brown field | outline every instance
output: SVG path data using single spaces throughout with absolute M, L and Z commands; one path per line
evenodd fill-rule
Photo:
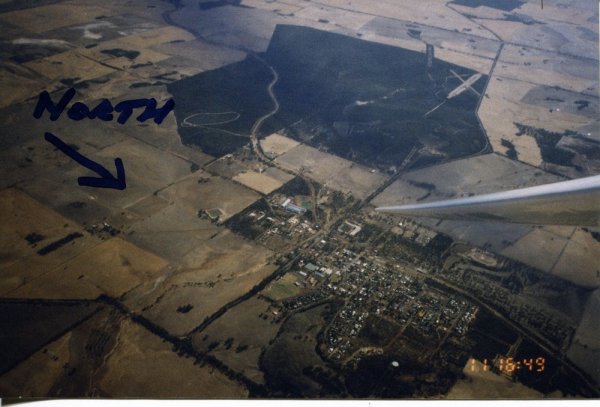
M 579 228 L 565 227 L 561 228 L 555 227 L 545 227 L 541 229 L 534 229 L 528 234 L 503 251 L 502 254 L 543 270 L 571 282 L 584 287 L 595 288 L 600 287 L 600 281 L 598 261 L 594 254 L 599 252 L 600 244 L 588 233 Z
M 0 102 L 0 108 L 3 108 L 17 102 L 21 102 L 28 98 L 33 97 L 43 90 L 43 82 L 38 78 L 29 78 L 17 75 L 13 73 L 4 70 L 0 70 L 0 87 L 3 91 L 3 96 Z
M 229 310 L 220 318 L 203 331 L 193 336 L 193 347 L 201 352 L 208 351 L 208 346 L 215 342 L 220 344 L 211 352 L 230 367 L 256 382 L 260 383 L 264 382 L 263 374 L 259 367 L 259 357 L 262 351 L 276 335 L 281 323 L 275 322 L 276 316 L 272 313 L 275 311 L 267 301 L 254 297 Z M 233 338 L 232 344 L 228 350 L 225 343 L 229 338 Z
M 79 226 L 20 191 L 11 188 L 0 191 L 0 210 L 3 227 L 3 232 L 0 236 L 0 264 L 2 271 L 2 279 L 0 279 L 0 291 L 2 296 L 13 296 L 16 289 L 35 280 L 45 273 L 74 258 L 84 251 L 92 249 L 101 242 L 92 237 Z M 43 256 L 39 256 L 36 252 L 50 243 L 65 237 L 72 233 L 80 233 L 84 236 L 74 240 L 58 249 Z M 45 238 L 36 244 L 29 244 L 24 238 L 31 233 L 35 233 Z
M 552 271 L 553 274 L 582 286 L 587 287 L 600 287 L 600 262 L 598 259 L 598 253 L 600 253 L 600 242 L 594 239 L 590 233 L 586 232 L 579 228 L 577 228 L 569 240 L 559 260 Z
M 291 174 L 280 169 L 276 167 L 267 167 L 263 173 L 281 182 L 282 183 L 286 183 L 290 181 L 295 177 Z
M 598 315 L 600 311 L 600 290 L 596 290 L 590 295 L 586 304 L 584 313 L 567 353 L 568 358 L 576 363 L 593 378 L 598 382 L 600 379 L 600 355 L 598 351 L 600 348 L 600 340 L 598 334 Z
M 4 21 L 35 32 L 43 32 L 62 27 L 93 21 L 96 17 L 103 16 L 107 16 L 111 14 L 109 10 L 105 8 L 96 6 L 88 6 L 68 4 L 56 4 L 14 11 L 1 14 L 0 19 Z
M 167 44 L 173 41 L 188 41 L 194 39 L 193 35 L 186 31 L 175 27 L 168 26 L 158 27 L 159 28 L 146 29 L 137 34 L 124 36 L 115 39 L 102 41 L 100 44 L 92 48 L 86 48 L 79 50 L 82 54 L 95 60 L 105 62 L 111 65 L 117 66 L 120 64 L 114 62 L 118 60 L 122 62 L 128 60 L 132 63 L 125 65 L 128 67 L 134 64 L 149 62 L 158 62 L 170 56 L 151 48 L 159 47 L 162 44 Z M 132 59 L 124 57 L 118 57 L 102 52 L 102 51 L 112 49 L 121 49 L 129 51 L 137 51 L 141 54 Z
M 359 30 L 374 17 L 371 15 L 362 14 L 347 10 L 329 8 L 321 5 L 311 5 L 309 2 L 306 7 L 303 7 L 301 11 L 294 12 L 297 17 L 311 21 L 311 23 L 324 30 L 332 30 L 334 26 L 340 26 L 352 29 L 353 30 Z M 329 22 L 330 23 L 323 23 L 323 19 Z M 320 23 L 320 27 L 316 25 Z
M 104 366 L 99 372 L 96 385 L 110 396 L 118 398 L 127 397 L 160 398 L 217 398 L 221 397 L 236 398 L 242 398 L 248 395 L 247 391 L 242 387 L 211 367 L 195 365 L 193 360 L 177 356 L 172 350 L 172 346 L 132 322 L 127 320 L 122 323 L 120 328 L 118 343 L 111 353 Z
M 514 145 L 520 161 L 536 166 L 540 166 L 542 162 L 540 149 L 533 137 L 516 136 L 518 130 L 514 122 L 558 132 L 562 132 L 568 129 L 576 129 L 586 125 L 591 122 L 591 118 L 561 111 L 550 112 L 546 107 L 532 105 L 522 100 L 529 91 L 543 84 L 529 83 L 520 80 L 501 77 L 495 77 L 490 80 L 486 93 L 488 97 L 483 99 L 479 112 L 480 117 L 485 127 L 493 149 L 500 154 L 506 154 L 507 148 L 501 144 L 502 139 L 506 139 Z
M 244 52 L 216 46 L 208 44 L 200 40 L 191 40 L 183 42 L 168 42 L 153 46 L 153 49 L 168 55 L 185 58 L 194 61 L 194 66 L 202 71 L 206 71 L 216 69 L 228 64 L 234 63 L 243 60 L 246 55 Z
M 132 35 L 101 42 L 98 46 L 88 49 L 84 49 L 80 51 L 84 55 L 97 61 L 101 61 L 111 66 L 121 69 L 125 69 L 137 64 L 157 63 L 170 57 L 169 55 L 150 48 L 173 41 L 185 41 L 194 38 L 188 32 L 172 27 L 161 27 L 154 29 L 148 30 L 136 35 Z M 140 54 L 133 58 L 123 57 L 118 57 L 102 52 L 114 49 L 122 49 L 128 51 L 136 51 Z
M 98 191 L 90 188 L 82 188 L 77 185 L 77 177 L 94 174 L 77 164 L 64 154 L 43 139 L 44 131 L 49 131 L 58 136 L 67 143 L 77 146 L 81 154 L 96 158 L 99 149 L 87 141 L 91 141 L 102 133 L 91 130 L 79 138 L 75 132 L 65 131 L 63 127 L 65 123 L 60 120 L 54 122 L 45 129 L 41 126 L 42 121 L 34 121 L 36 125 L 26 130 L 31 139 L 0 152 L 2 159 L 6 160 L 4 166 L 6 173 L 2 183 L 3 187 L 14 185 L 39 201 L 80 223 L 100 220 L 90 213 L 86 220 L 78 216 L 81 211 L 87 212 L 91 207 L 104 204 L 110 206 L 110 201 L 99 202 L 96 195 Z M 75 201 L 85 202 L 89 207 L 76 210 L 70 209 L 66 211 L 61 210 L 61 206 L 66 206 Z M 122 139 L 123 135 L 116 133 L 105 140 L 107 144 Z M 112 163 L 114 173 L 114 158 L 109 161 L 97 160 L 102 164 L 107 166 Z M 97 141 L 103 138 L 97 137 Z M 25 113 L 21 112 L 17 116 Z
M 391 0 L 380 1 L 376 3 L 366 0 L 321 0 L 319 4 L 338 9 L 350 9 L 354 11 L 371 15 L 406 21 L 426 21 L 428 25 L 450 30 L 464 31 L 469 30 L 468 32 L 481 37 L 493 39 L 495 37 L 488 30 L 445 7 L 445 3 L 437 3 L 425 2 L 415 3 L 411 2 L 401 3 Z
M 182 335 L 190 331 L 222 306 L 244 294 L 274 271 L 277 267 L 269 262 L 273 252 L 249 242 L 225 229 L 221 234 L 197 244 L 195 248 L 181 259 L 181 266 L 172 272 L 170 276 L 148 295 L 131 303 L 132 308 L 145 309 L 144 315 L 177 336 Z M 193 308 L 186 313 L 178 312 L 177 308 L 190 304 Z
M 560 257 L 563 249 L 567 244 L 568 238 L 560 237 L 548 232 L 543 229 L 536 228 L 500 253 L 506 256 L 518 260 L 547 272 L 551 272 L 554 266 Z
M 11 188 L 0 192 L 0 210 L 7 215 L 4 221 L 5 231 L 0 239 L 4 277 L 1 284 L 3 296 L 23 298 L 95 298 L 101 294 L 118 296 L 146 280 L 155 278 L 155 273 L 166 265 L 166 261 L 119 238 L 103 241 L 90 235 L 75 223 L 39 203 L 22 192 Z M 82 237 L 76 239 L 42 256 L 36 252 L 49 244 L 73 233 L 81 233 Z M 29 244 L 24 238 L 34 232 L 44 238 L 36 244 Z
M 597 71 L 597 63 L 587 59 L 578 61 L 575 65 L 572 57 L 558 55 L 553 51 L 546 51 L 529 48 L 525 49 L 518 46 L 508 45 L 503 48 L 500 60 L 495 71 L 495 75 L 543 85 L 553 84 L 567 90 L 587 93 L 588 88 L 596 86 L 597 76 L 593 75 Z
M 244 165 L 238 160 L 226 156 L 215 160 L 204 169 L 216 175 L 218 175 L 230 179 L 248 168 Z
M 144 82 L 148 83 L 156 81 L 147 77 L 147 74 L 155 74 L 154 72 L 141 69 L 129 69 L 122 71 L 116 71 L 107 75 L 102 76 L 96 79 L 98 83 L 79 91 L 81 95 L 76 97 L 77 100 L 83 99 L 89 105 L 93 107 L 104 98 L 110 99 L 113 103 L 117 103 L 122 100 L 152 97 L 156 99 L 159 105 L 164 101 L 171 97 L 164 85 L 160 85 L 149 87 L 132 87 L 133 84 L 138 84 Z M 142 109 L 136 109 L 125 125 L 120 125 L 115 121 L 102 123 L 102 127 L 108 127 L 125 131 L 135 129 L 135 134 L 139 136 L 157 131 L 165 127 L 165 123 L 158 126 L 153 123 L 152 120 L 147 121 L 144 129 L 135 119 Z M 81 121 L 84 123 L 91 124 L 87 121 Z M 150 122 L 153 126 L 149 126 Z
M 331 154 L 325 153 L 306 145 L 300 144 L 276 159 L 277 162 L 284 168 L 297 172 L 302 169 L 305 175 L 328 187 L 345 193 L 349 193 L 360 199 L 364 198 L 385 181 L 386 176 L 378 172 L 373 173 L 367 168 Z
M 230 179 L 262 194 L 267 195 L 279 188 L 285 183 L 293 179 L 293 175 L 274 166 L 266 166 L 257 160 L 243 160 L 227 155 L 210 163 L 205 170 L 213 174 Z
M 113 320 L 114 325 L 94 331 L 94 327 L 100 322 L 100 318 L 95 318 L 47 345 L 0 378 L 0 393 L 4 396 L 38 397 L 42 395 L 50 394 L 56 397 L 97 396 L 119 398 L 197 398 L 244 397 L 248 394 L 244 388 L 211 367 L 195 365 L 193 359 L 183 358 L 172 351 L 172 346 L 130 320 Z M 107 346 L 99 345 L 99 338 L 107 335 Z M 85 343 L 94 344 L 93 348 L 84 348 Z M 100 355 L 89 353 L 100 350 Z M 74 376 L 68 374 L 72 369 Z
M 0 393 L 5 397 L 15 396 L 30 397 L 40 397 L 38 396 L 49 394 L 55 383 L 64 373 L 64 366 L 70 361 L 70 344 L 72 336 L 71 331 L 52 342 L 46 345 L 43 349 L 36 352 L 17 366 L 0 377 Z
M 117 131 L 113 132 L 101 127 L 86 125 L 90 130 L 83 130 L 84 126 L 76 123 L 70 131 L 63 119 L 48 125 L 49 129 L 66 143 L 73 144 L 79 148 L 79 152 L 102 165 L 111 173 L 115 173 L 114 158 L 122 158 L 125 169 L 127 184 L 127 189 L 123 191 L 83 187 L 77 186 L 77 178 L 83 176 L 94 176 L 94 173 L 79 165 L 43 139 L 43 131 L 33 130 L 34 139 L 19 146 L 13 147 L 1 155 L 11 159 L 7 165 L 10 169 L 5 182 L 10 185 L 15 183 L 34 198 L 82 224 L 92 224 L 119 214 L 129 212 L 125 208 L 136 203 L 172 182 L 191 173 L 191 163 L 173 154 L 169 154 L 144 142 L 129 138 L 123 133 Z M 69 206 L 75 202 L 82 202 L 85 206 L 74 208 Z M 135 216 L 128 220 L 124 219 L 117 226 L 135 221 Z
M 128 210 L 137 214 L 143 219 L 147 218 L 156 213 L 162 210 L 170 204 L 163 198 L 153 194 L 145 197 L 135 203 L 127 208 Z
M 177 182 L 161 191 L 158 195 L 172 202 L 177 201 L 178 204 L 186 208 L 189 213 L 196 213 L 200 210 L 206 210 L 215 208 L 219 208 L 223 214 L 220 218 L 220 222 L 224 221 L 247 207 L 260 198 L 259 194 L 243 186 L 231 181 L 208 173 L 200 170 Z
M 300 143 L 290 138 L 274 133 L 264 139 L 260 141 L 260 145 L 265 153 L 270 156 L 278 156 L 283 154 L 300 144 Z
M 137 140 L 131 139 L 109 146 L 98 153 L 97 158 L 114 172 L 114 160 L 117 156 L 123 160 L 127 179 L 127 194 L 117 190 L 93 190 L 94 194 L 98 196 L 98 201 L 108 203 L 112 206 L 119 208 L 126 207 L 136 202 L 140 199 L 189 174 L 191 170 L 189 162 Z M 76 179 L 86 169 L 75 168 L 72 173 L 66 175 Z
M 153 77 L 161 75 L 170 80 L 177 80 L 200 73 L 206 70 L 202 66 L 198 66 L 198 62 L 184 56 L 172 56 L 155 64 L 140 66 L 134 68 L 130 68 L 129 72 L 139 76 L 140 78 L 144 78 L 146 82 L 154 82 L 156 79 L 148 80 Z M 155 89 L 160 89 L 163 85 L 143 88 L 139 88 L 147 91 L 151 88 L 153 93 Z M 132 84 L 130 83 L 126 85 L 128 87 Z M 158 48 L 159 52 L 163 48 Z
M 145 281 L 157 278 L 161 269 L 167 265 L 167 261 L 120 238 L 112 238 L 91 248 L 12 292 L 11 296 L 21 298 L 53 298 L 57 299 L 76 298 L 94 299 L 103 293 L 113 297 L 118 297 Z
M 150 213 L 142 220 L 125 229 L 127 239 L 144 248 L 154 252 L 172 261 L 177 262 L 190 251 L 207 240 L 220 231 L 218 227 L 207 220 L 198 218 L 197 213 L 192 208 L 184 206 L 178 203 L 162 203 L 158 200 L 165 202 L 162 197 L 145 198 L 138 204 L 142 205 L 141 210 L 150 212 L 161 206 L 166 205 L 154 213 Z M 148 203 L 149 207 L 144 207 L 148 200 L 157 201 Z
M 302 7 L 282 2 L 276 2 L 261 0 L 243 0 L 241 4 L 248 7 L 255 8 L 272 11 L 281 14 L 292 14 L 303 8 Z
M 72 50 L 41 59 L 29 62 L 23 65 L 54 81 L 58 81 L 67 78 L 78 78 L 82 80 L 94 79 L 115 71 L 114 69 L 98 63 L 82 55 L 76 50 Z
M 242 184 L 263 194 L 267 195 L 273 191 L 281 187 L 283 183 L 263 173 L 259 173 L 255 171 L 249 171 L 238 174 L 232 179 Z
M 159 44 L 168 43 L 175 41 L 186 41 L 195 39 L 194 35 L 183 29 L 172 26 L 165 26 L 151 30 L 145 31 L 139 34 L 127 37 L 127 42 L 133 46 L 142 47 L 155 46 Z

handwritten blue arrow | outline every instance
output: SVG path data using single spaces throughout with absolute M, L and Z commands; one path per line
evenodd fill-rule
M 80 154 L 53 134 L 45 132 L 45 140 L 49 142 L 68 156 L 81 165 L 97 173 L 101 178 L 87 177 L 78 177 L 78 184 L 82 186 L 86 186 L 102 188 L 110 188 L 122 190 L 126 189 L 126 184 L 124 167 L 121 159 L 117 157 L 114 161 L 117 172 L 116 178 L 105 168 L 101 165 L 87 158 Z

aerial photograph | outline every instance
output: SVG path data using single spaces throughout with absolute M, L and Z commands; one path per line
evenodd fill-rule
M 421 400 L 600 399 L 600 125 L 599 2 L 589 0 L 0 0 L 0 404 L 45 399 L 417 399 Z

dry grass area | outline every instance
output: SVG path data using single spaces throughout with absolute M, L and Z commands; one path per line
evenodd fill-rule
M 550 109 L 544 106 L 537 106 L 523 100 L 530 90 L 540 86 L 545 86 L 551 83 L 576 91 L 584 89 L 592 84 L 589 80 L 579 78 L 560 72 L 555 72 L 548 67 L 543 71 L 538 72 L 530 66 L 523 66 L 519 59 L 519 67 L 498 62 L 494 77 L 490 80 L 485 97 L 482 102 L 478 113 L 485 128 L 493 150 L 506 155 L 507 147 L 502 145 L 502 138 L 514 144 L 519 160 L 535 166 L 540 166 L 542 162 L 541 152 L 534 138 L 526 136 L 516 136 L 518 130 L 514 123 L 519 123 L 556 132 L 561 132 L 595 125 L 595 119 L 558 109 Z M 513 69 L 512 74 L 507 71 Z
M 580 286 L 591 288 L 596 288 L 600 286 L 600 277 L 597 273 L 600 269 L 600 264 L 594 253 L 600 252 L 600 243 L 593 238 L 591 234 L 579 228 L 551 226 L 546 226 L 542 228 L 536 228 L 500 253 L 530 265 Z
M 332 189 L 351 194 L 356 198 L 363 199 L 385 181 L 386 176 L 355 163 L 341 158 L 334 155 L 322 152 L 314 148 L 300 144 L 276 159 L 281 166 L 295 172 L 299 172 Z
M 210 315 L 229 302 L 243 295 L 262 280 L 276 270 L 275 265 L 269 262 L 273 253 L 265 248 L 249 242 L 227 230 L 196 244 L 195 248 L 181 258 L 180 266 L 175 270 L 145 297 L 132 299 L 131 306 L 137 309 L 143 309 L 146 316 L 172 333 L 178 335 L 182 335 L 190 331 Z M 189 304 L 193 307 L 186 312 L 177 311 L 178 307 L 183 307 Z
M 160 47 L 161 44 L 166 44 L 176 41 L 188 41 L 194 39 L 193 35 L 186 31 L 175 27 L 166 26 L 145 31 L 139 34 L 126 36 L 111 40 L 101 42 L 98 46 L 89 49 L 85 49 L 78 51 L 88 57 L 93 59 L 121 69 L 126 69 L 134 65 L 141 64 L 154 64 L 170 57 L 168 54 L 162 53 L 153 48 Z M 117 49 L 131 51 L 136 51 L 140 55 L 122 56 L 112 55 L 110 51 Z
M 302 5 L 294 5 L 289 2 L 281 1 L 255 0 L 242 0 L 241 4 L 244 6 L 270 11 L 280 14 L 286 15 L 293 14 L 302 9 Z
M 262 194 L 267 195 L 280 187 L 287 182 L 293 179 L 294 175 L 284 171 L 274 166 L 266 166 L 258 160 L 250 160 L 235 158 L 229 155 L 223 157 L 214 161 L 204 168 L 211 173 L 234 181 Z
M 109 329 L 114 332 L 110 341 L 112 349 L 104 349 L 103 360 L 98 360 L 88 353 L 89 349 L 84 350 L 81 341 L 92 344 L 107 332 L 95 331 L 96 339 L 87 337 L 85 331 L 91 328 L 90 321 L 50 343 L 21 363 L 15 368 L 0 377 L 0 393 L 5 396 L 39 397 L 40 394 L 52 394 L 59 397 L 61 390 L 67 391 L 66 397 L 73 397 L 77 394 L 100 394 L 104 397 L 123 398 L 196 398 L 245 397 L 249 394 L 244 388 L 211 367 L 198 365 L 191 359 L 181 357 L 172 351 L 172 346 L 128 319 Z M 77 371 L 75 376 L 67 375 L 72 367 Z
M 273 166 L 274 167 L 268 167 L 264 170 L 264 174 L 268 176 L 277 180 L 283 184 L 284 184 L 290 181 L 294 178 L 294 175 L 284 171 L 278 168 Z
M 118 297 L 145 281 L 156 278 L 160 270 L 167 265 L 167 261 L 126 241 L 119 238 L 113 238 L 97 245 L 79 254 L 75 257 L 22 286 L 10 294 L 11 297 L 26 298 L 82 299 L 92 299 L 97 297 L 101 294 L 106 294 L 112 297 Z
M 492 67 L 493 61 L 492 57 L 478 55 L 455 50 L 451 48 L 446 48 L 444 39 L 439 39 L 439 43 L 435 44 L 435 58 L 451 63 L 468 68 L 487 75 Z M 424 41 L 415 39 L 407 35 L 404 37 L 398 37 L 375 32 L 377 31 L 362 30 L 361 33 L 364 32 L 360 38 L 365 40 L 402 48 L 426 54 L 426 45 Z M 460 47 L 461 49 L 463 43 L 459 42 Z
M 206 210 L 217 208 L 221 210 L 222 214 L 218 220 L 222 222 L 244 209 L 260 198 L 259 194 L 241 185 L 218 176 L 214 176 L 202 170 L 200 170 L 181 180 L 159 192 L 159 195 L 170 202 L 176 202 L 181 206 L 185 207 L 188 212 L 197 214 L 198 210 Z
M 552 272 L 554 266 L 560 257 L 563 249 L 567 245 L 568 237 L 560 237 L 543 229 L 535 228 L 532 231 L 507 248 L 500 253 L 506 256 L 523 262 L 546 272 Z
M 53 81 L 59 81 L 63 79 L 71 79 L 88 80 L 97 78 L 106 75 L 115 71 L 115 69 L 99 63 L 87 57 L 82 55 L 76 50 L 71 50 L 59 54 L 25 63 L 24 66 L 37 72 L 47 78 Z
M 4 70 L 0 70 L 0 89 L 2 89 L 2 97 L 0 100 L 0 109 L 15 103 L 20 102 L 36 95 L 43 90 L 43 83 L 36 78 L 26 77 Z
M 71 331 L 52 342 L 46 345 L 43 350 L 39 350 L 14 368 L 0 377 L 0 393 L 4 397 L 38 397 L 42 394 L 49 394 L 55 383 L 64 373 L 65 370 L 64 366 L 68 364 L 71 356 L 70 351 L 70 343 L 72 336 Z
M 166 86 L 138 87 L 140 88 L 132 87 L 133 84 L 147 82 L 145 83 L 154 82 L 145 76 L 141 67 L 140 69 L 116 70 L 112 73 L 98 78 L 94 80 L 93 86 L 89 86 L 83 89 L 78 89 L 78 94 L 73 101 L 82 101 L 92 108 L 96 106 L 102 99 L 109 99 L 114 105 L 124 100 L 153 97 L 152 98 L 156 99 L 159 107 L 172 96 L 166 90 Z M 114 120 L 109 122 L 102 123 L 102 127 L 107 127 L 126 131 L 140 125 L 135 118 L 143 111 L 143 107 L 133 110 L 133 113 L 125 125 L 121 125 Z M 144 124 L 153 124 L 153 128 L 146 128 L 145 132 L 152 132 L 159 131 L 164 125 L 157 126 L 150 120 Z M 81 121 L 84 123 L 90 124 L 90 121 Z M 119 116 L 115 115 L 115 119 Z
M 167 42 L 153 46 L 154 50 L 173 56 L 186 58 L 194 62 L 194 66 L 203 71 L 217 69 L 223 66 L 243 60 L 247 56 L 244 52 L 223 47 L 218 47 L 204 42 L 200 40 L 189 40 L 182 42 Z
M 3 227 L 3 232 L 0 236 L 0 265 L 2 277 L 0 281 L 0 291 L 2 296 L 6 297 L 15 296 L 15 290 L 36 280 L 49 271 L 74 258 L 82 252 L 93 248 L 101 242 L 87 234 L 81 227 L 18 190 L 11 188 L 0 191 L 0 217 Z M 82 237 L 75 239 L 71 242 L 43 256 L 36 254 L 38 250 L 73 233 L 81 233 Z M 33 233 L 44 239 L 31 245 L 25 238 Z M 47 288 L 52 291 L 52 286 Z
M 598 7 L 591 2 L 569 2 L 567 7 L 565 3 L 545 3 L 543 10 L 538 1 L 524 3 L 514 11 L 537 23 L 529 24 L 524 21 L 508 21 L 500 10 L 494 10 L 484 7 L 473 8 L 461 7 L 464 12 L 482 18 L 475 18 L 474 21 L 489 29 L 505 41 L 520 45 L 562 52 L 587 58 L 591 55 L 598 55 L 597 39 L 598 31 Z M 586 29 L 590 35 L 582 34 Z M 595 11 L 595 18 L 590 16 Z M 592 38 L 595 32 L 596 38 Z
M 272 157 L 280 156 L 300 144 L 300 143 L 290 138 L 281 135 L 277 133 L 273 133 L 262 140 L 260 142 L 261 147 L 266 154 Z
M 95 157 L 114 172 L 114 158 L 118 157 L 123 160 L 127 179 L 127 193 L 124 194 L 117 190 L 99 191 L 93 191 L 98 195 L 98 199 L 110 201 L 116 207 L 126 207 L 183 177 L 187 176 L 191 171 L 189 162 L 138 140 L 130 138 L 126 140 L 102 149 Z M 71 176 L 75 179 L 86 169 L 75 168 Z
M 588 117 L 554 109 L 552 113 L 547 107 L 533 105 L 522 100 L 529 91 L 539 86 L 534 83 L 529 83 L 519 80 L 495 76 L 489 83 L 486 94 L 488 97 L 483 99 L 479 112 L 480 117 L 485 127 L 493 150 L 506 155 L 507 147 L 502 145 L 502 139 L 508 140 L 514 145 L 520 161 L 539 167 L 542 163 L 541 151 L 534 138 L 527 136 L 516 136 L 518 130 L 514 123 L 519 123 L 556 132 L 579 128 L 594 122 Z
M 598 334 L 599 325 L 598 320 L 598 316 L 600 312 L 600 290 L 595 290 L 590 296 L 586 305 L 583 316 L 575 334 L 571 345 L 567 352 L 567 356 L 581 367 L 598 382 L 600 379 L 600 340 Z
M 484 125 L 493 150 L 505 155 L 508 148 L 501 144 L 503 139 L 507 140 L 515 146 L 519 160 L 538 167 L 542 162 L 541 153 L 534 138 L 530 137 L 516 137 L 518 130 L 514 123 L 518 122 L 530 124 L 530 120 L 539 120 L 535 112 L 540 113 L 541 108 L 530 106 L 524 106 L 519 102 L 531 85 L 517 81 L 503 78 L 493 77 L 489 82 L 486 93 L 488 97 L 484 98 L 478 112 L 481 120 Z
M 39 33 L 58 28 L 84 23 L 89 21 L 93 21 L 96 17 L 107 16 L 111 14 L 108 9 L 94 5 L 54 4 L 9 12 L 0 14 L 0 20 Z
M 336 29 L 333 27 L 342 27 L 358 31 L 367 23 L 374 18 L 372 15 L 358 13 L 350 10 L 339 9 L 308 3 L 299 11 L 295 12 L 295 16 L 321 25 L 318 29 L 327 30 L 331 30 Z
M 137 76 L 144 81 L 154 84 L 150 87 L 149 86 L 138 88 L 147 92 L 150 88 L 153 94 L 157 90 L 166 89 L 165 85 L 156 84 L 161 81 L 156 77 L 164 78 L 164 80 L 175 81 L 206 71 L 198 62 L 189 58 L 182 56 L 172 56 L 155 64 L 136 65 L 130 69 L 126 71 Z M 161 53 L 162 47 L 157 47 Z M 127 84 L 128 89 L 132 83 Z M 129 89 L 130 92 L 136 89 Z M 168 54 L 168 52 L 163 53 Z
M 96 380 L 96 386 L 111 396 L 117 398 L 133 397 L 152 398 L 217 398 L 221 397 L 236 398 L 246 397 L 248 393 L 244 388 L 229 379 L 212 367 L 196 365 L 193 360 L 181 357 L 172 351 L 172 346 L 127 319 L 121 324 L 118 339 L 118 343 L 109 356 L 105 364 L 99 372 Z
M 571 56 L 559 55 L 554 52 L 510 45 L 506 45 L 503 49 L 494 74 L 498 76 L 544 85 L 557 86 L 567 90 L 587 93 L 588 88 L 597 88 L 597 78 L 598 62 L 588 59 L 574 61 Z
M 189 252 L 205 241 L 210 239 L 220 231 L 218 227 L 207 220 L 198 218 L 193 206 L 185 206 L 179 203 L 170 203 L 159 197 L 147 198 L 139 202 L 139 206 L 132 207 L 134 211 L 146 212 L 143 219 L 124 229 L 128 239 L 139 246 L 156 253 L 174 262 L 178 262 Z
M 267 301 L 254 297 L 229 310 L 220 318 L 203 331 L 193 336 L 193 347 L 202 352 L 208 351 L 210 344 L 219 343 L 211 352 L 230 367 L 258 383 L 264 383 L 263 374 L 259 367 L 259 358 L 262 351 L 276 335 L 280 327 L 280 322 L 275 322 L 276 316 L 273 312 L 277 312 Z M 231 343 L 227 344 L 228 338 Z
M 419 52 L 425 53 L 425 45 L 429 44 L 435 47 L 435 58 L 474 69 L 487 75 L 499 48 L 499 43 L 493 40 L 472 35 L 467 31 L 458 32 L 450 31 L 426 24 L 399 20 L 383 17 L 375 17 L 360 29 L 363 39 L 378 42 L 382 42 Z M 418 38 L 410 34 L 411 30 L 419 32 Z
M 556 95 L 548 94 L 546 100 L 557 101 L 549 106 L 539 103 L 535 105 L 526 100 L 525 95 L 534 88 L 547 87 L 572 92 L 575 99 L 582 94 L 592 98 L 591 107 L 598 102 L 598 41 L 597 6 L 583 2 L 572 2 L 568 4 L 549 4 L 543 9 L 533 2 L 526 2 L 511 13 L 517 18 L 506 18 L 509 14 L 487 7 L 469 7 L 452 4 L 452 8 L 464 14 L 473 16 L 475 22 L 488 29 L 507 42 L 502 50 L 478 113 L 488 133 L 493 150 L 505 155 L 508 150 L 501 143 L 502 138 L 514 144 L 519 160 L 535 166 L 543 165 L 540 150 L 532 137 L 516 137 L 517 129 L 514 122 L 558 132 L 569 130 L 582 131 L 597 139 L 598 135 L 597 118 L 583 114 L 571 107 L 564 109 Z M 589 18 L 594 11 L 597 17 Z
M 77 179 L 82 176 L 96 176 L 93 172 L 81 166 L 43 140 L 43 134 L 35 134 L 36 138 L 29 144 L 12 148 L 6 156 L 20 159 L 5 166 L 15 166 L 8 177 L 30 195 L 70 218 L 83 225 L 97 223 L 105 219 L 115 219 L 113 226 L 119 227 L 137 220 L 125 208 L 132 205 L 179 178 L 190 174 L 191 163 L 172 154 L 167 153 L 138 140 L 126 137 L 123 133 L 113 133 L 101 128 L 91 130 L 80 137 L 76 134 L 66 131 L 55 133 L 66 143 L 79 147 L 79 152 L 102 165 L 115 175 L 114 159 L 118 157 L 122 159 L 125 169 L 127 188 L 125 192 L 119 190 L 81 187 L 77 185 Z M 99 149 L 92 145 L 95 139 L 102 140 L 104 133 L 108 134 L 107 146 Z M 103 146 L 100 140 L 98 148 Z
M 88 234 L 81 227 L 31 198 L 24 193 L 14 189 L 7 189 L 0 192 L 0 208 L 6 216 L 3 222 L 5 228 L 0 241 L 3 275 L 0 286 L 4 297 L 23 298 L 95 298 L 101 294 L 107 294 L 117 297 L 144 281 L 154 278 L 156 272 L 166 266 L 166 261 L 119 238 L 103 241 Z M 82 235 L 44 255 L 37 254 L 41 248 L 75 233 Z M 33 244 L 28 243 L 26 237 L 33 234 L 43 239 Z
M 451 49 L 441 48 L 435 48 L 435 57 L 444 61 L 471 69 L 482 74 L 488 75 L 491 69 L 493 63 L 493 59 L 472 55 L 466 57 L 465 53 L 455 51 Z
M 600 253 L 600 242 L 594 239 L 590 233 L 586 232 L 579 228 L 577 228 L 569 240 L 559 260 L 551 272 L 560 277 L 585 287 L 600 287 L 600 261 L 597 254 Z
M 232 179 L 254 190 L 266 195 L 279 188 L 284 184 L 277 179 L 273 178 L 266 174 L 253 171 L 247 171 L 239 174 L 233 177 Z
M 327 6 L 338 9 L 355 11 L 360 13 L 406 21 L 426 21 L 428 25 L 452 31 L 456 30 L 461 31 L 469 30 L 471 34 L 486 38 L 494 39 L 494 35 L 484 28 L 452 10 L 446 7 L 445 2 L 400 2 L 392 0 L 383 0 L 375 3 L 368 0 L 319 0 L 318 4 Z

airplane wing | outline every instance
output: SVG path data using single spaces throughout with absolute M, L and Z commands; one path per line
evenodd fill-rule
M 447 219 L 472 220 L 495 220 L 507 222 L 531 224 L 588 226 L 600 226 L 600 175 L 513 190 L 499 192 L 476 196 L 425 203 L 398 206 L 378 207 L 377 211 L 392 213 L 408 216 L 417 216 Z

